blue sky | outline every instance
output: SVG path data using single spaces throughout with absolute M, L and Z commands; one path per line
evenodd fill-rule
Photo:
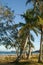
M 32 3 L 31 3 L 26 6 L 25 2 L 26 4 L 26 0 L 0 0 L 1 3 L 0 4 L 2 3 L 4 5 L 8 5 L 13 11 L 14 9 L 15 15 L 15 19 L 14 19 L 16 23 L 20 22 L 24 22 L 24 19 L 23 19 L 19 16 L 15 14 L 21 14 L 25 12 L 26 10 L 26 9 L 34 7 L 32 5 Z M 34 44 L 35 48 L 33 49 L 35 50 L 39 49 L 40 45 L 40 36 L 39 34 L 37 38 L 36 35 L 32 32 L 34 36 L 35 40 L 33 44 Z M 1 46 L 0 45 L 0 49 L 5 50 L 6 50 L 5 47 Z

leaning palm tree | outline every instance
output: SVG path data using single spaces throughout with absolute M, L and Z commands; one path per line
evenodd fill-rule
M 25 19 L 25 23 L 22 23 L 18 24 L 22 26 L 21 27 L 19 31 L 19 33 L 20 37 L 24 37 L 22 39 L 23 44 L 22 42 L 21 49 L 22 51 L 19 57 L 21 57 L 22 53 L 24 50 L 26 46 L 28 41 L 34 40 L 34 38 L 30 32 L 32 29 L 36 34 L 38 36 L 37 30 L 35 28 L 35 23 L 37 19 L 38 18 L 34 16 L 34 12 L 30 10 L 31 11 L 25 11 L 27 12 L 22 15 L 21 16 Z M 34 23 L 34 21 L 35 21 L 35 22 Z
M 30 58 L 30 54 L 31 54 L 31 47 L 33 47 L 33 45 L 31 41 L 30 42 L 28 42 L 29 40 L 28 37 L 24 34 L 16 39 L 16 47 L 18 47 L 19 50 L 17 52 L 19 52 L 18 56 L 17 57 L 16 61 L 19 61 L 22 58 L 22 55 L 25 52 L 26 53 L 26 48 L 28 50 L 29 48 L 28 55 L 26 54 L 27 58 Z M 29 47 L 27 48 L 27 46 Z M 26 37 L 27 37 L 27 38 Z M 34 39 L 34 38 L 33 38 Z M 17 46 L 18 45 L 18 46 Z M 31 47 L 30 46 L 31 46 Z

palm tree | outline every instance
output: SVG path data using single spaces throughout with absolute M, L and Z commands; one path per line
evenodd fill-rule
M 34 4 L 34 12 L 35 10 L 37 17 L 38 15 L 39 20 L 37 24 L 38 27 L 40 28 L 41 34 L 40 47 L 40 49 L 39 60 L 37 61 L 41 62 L 42 60 L 42 46 L 43 38 L 42 40 L 43 36 L 43 1 L 41 0 L 27 0 L 26 4 L 27 2 L 27 4 L 32 1 Z
M 36 34 L 38 37 L 38 34 L 36 30 L 34 25 L 35 25 L 35 23 L 34 21 L 38 20 L 37 19 L 37 17 L 34 17 L 34 15 L 33 11 L 29 10 L 31 11 L 25 11 L 27 12 L 22 15 L 21 16 L 25 19 L 25 23 L 22 23 L 18 24 L 22 26 L 21 27 L 19 31 L 19 33 L 20 37 L 24 37 L 22 39 L 21 49 L 21 53 L 19 57 L 21 57 L 22 53 L 24 50 L 26 46 L 28 41 L 32 42 L 30 41 L 33 40 L 34 42 L 34 38 L 30 32 L 32 29 Z M 34 23 L 34 24 L 33 24 L 33 23 Z
M 28 37 L 24 34 L 24 35 L 17 38 L 15 43 L 17 48 L 18 48 L 17 52 L 20 52 L 20 55 L 18 55 L 16 61 L 19 61 L 22 57 L 23 52 L 27 53 L 26 52 L 26 48 L 28 50 L 29 47 L 28 56 L 26 53 L 27 58 L 30 58 L 31 54 L 31 48 L 33 48 L 34 47 L 31 41 L 29 42 L 27 41 L 29 41 Z M 28 49 L 27 47 L 28 45 Z M 30 51 L 30 55 L 29 53 Z M 27 37 L 27 38 L 26 39 L 26 37 Z M 34 38 L 33 37 L 33 39 L 34 39 Z M 30 46 L 31 46 L 31 47 L 30 48 Z
M 18 33 L 16 26 L 14 22 L 14 11 L 13 11 L 7 6 L 0 6 L 0 44 L 6 45 L 4 46 L 7 48 L 8 48 L 9 44 L 11 48 L 13 46 L 14 48 L 15 41 L 16 35 L 17 37 L 17 31 Z
M 38 62 L 42 62 L 42 48 L 43 36 L 43 20 L 40 16 L 39 18 L 39 22 L 38 23 L 40 28 L 41 34 L 40 45 L 40 51 L 39 58 Z

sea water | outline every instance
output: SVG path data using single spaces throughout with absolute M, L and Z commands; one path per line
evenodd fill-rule
M 11 51 L 0 51 L 0 55 L 15 55 L 17 53 L 15 51 L 11 52 L 13 51 L 9 52 Z

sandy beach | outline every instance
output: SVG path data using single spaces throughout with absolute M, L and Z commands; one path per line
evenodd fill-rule
M 15 60 L 17 56 L 15 55 L 0 55 L 0 63 L 7 62 L 11 62 L 15 61 Z
M 31 61 L 24 59 L 26 60 L 22 60 L 18 63 L 19 62 L 15 62 L 15 61 L 17 57 L 16 55 L 0 55 L 0 65 L 43 65 L 43 63 L 38 63 L 38 55 L 33 55 L 30 60 Z
M 0 55 L 0 63 L 10 62 L 14 62 L 16 60 L 17 56 L 18 55 Z M 35 54 L 37 55 L 33 54 L 31 57 L 31 60 L 35 59 L 33 60 L 36 61 L 37 61 L 39 54 Z M 23 56 L 24 58 L 23 58 L 20 60 L 21 62 L 24 61 L 25 58 L 25 61 L 28 60 L 24 57 L 24 54 Z

